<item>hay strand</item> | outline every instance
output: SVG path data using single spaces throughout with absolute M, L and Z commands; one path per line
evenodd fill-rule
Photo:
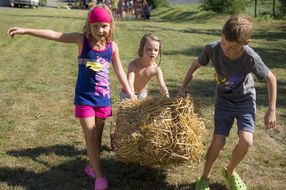
M 127 100 L 121 103 L 117 114 L 115 131 L 112 136 L 116 155 L 118 159 L 124 162 L 134 162 L 144 166 L 157 165 L 161 166 L 172 165 L 177 165 L 186 162 L 190 164 L 201 160 L 204 150 L 204 146 L 202 142 L 202 136 L 204 133 L 204 124 L 202 121 L 194 111 L 194 106 L 192 98 L 189 96 L 186 98 L 173 99 L 161 96 L 162 97 L 148 97 L 142 100 Z

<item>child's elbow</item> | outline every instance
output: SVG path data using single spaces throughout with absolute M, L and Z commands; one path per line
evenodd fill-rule
M 266 80 L 269 81 L 276 82 L 277 80 L 276 76 L 270 71 L 269 72 L 266 77 Z

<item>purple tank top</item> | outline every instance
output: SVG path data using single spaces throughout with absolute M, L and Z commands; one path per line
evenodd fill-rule
M 105 50 L 94 50 L 90 45 L 89 41 L 84 37 L 83 44 L 83 48 L 81 53 L 78 57 L 78 76 L 76 84 L 75 92 L 74 105 L 88 105 L 96 107 L 110 106 L 111 104 L 110 94 L 109 79 L 109 69 L 111 64 L 112 58 L 112 44 L 111 42 L 107 44 Z

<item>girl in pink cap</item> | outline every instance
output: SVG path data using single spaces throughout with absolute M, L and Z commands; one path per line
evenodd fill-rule
M 75 32 L 71 33 L 65 33 L 42 29 L 33 29 L 13 27 L 9 29 L 7 33 L 13 38 L 16 34 L 24 35 L 26 34 L 32 36 L 65 43 L 75 43 L 78 47 L 78 76 L 76 84 L 74 101 L 75 107 L 75 117 L 79 118 L 80 123 L 82 127 L 86 143 L 89 160 L 89 164 L 86 166 L 85 171 L 91 177 L 95 178 L 95 190 L 104 190 L 108 189 L 108 183 L 103 173 L 100 161 L 100 148 L 105 119 L 112 115 L 109 81 L 109 73 L 110 65 L 112 65 L 115 73 L 122 87 L 126 92 L 130 98 L 135 98 L 134 92 L 133 92 L 128 83 L 127 78 L 122 66 L 119 56 L 118 46 L 114 41 L 114 25 L 111 12 L 106 5 L 98 5 L 90 10 L 82 33 Z

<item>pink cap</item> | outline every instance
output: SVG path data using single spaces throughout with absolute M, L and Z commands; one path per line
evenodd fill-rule
M 105 9 L 101 7 L 96 7 L 94 8 L 90 11 L 88 19 L 89 19 L 89 23 L 102 22 L 111 23 L 112 21 L 112 19 L 110 13 Z

